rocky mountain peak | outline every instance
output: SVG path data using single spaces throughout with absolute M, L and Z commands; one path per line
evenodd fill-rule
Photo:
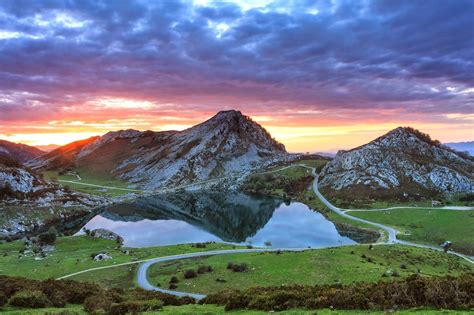
M 383 194 L 390 195 L 398 198 L 399 196 L 422 195 L 427 196 L 448 193 L 460 193 L 472 191 L 472 170 L 474 165 L 471 160 L 444 146 L 438 141 L 432 139 L 429 135 L 410 127 L 399 127 L 391 131 L 367 144 L 348 151 L 340 151 L 333 160 L 325 166 L 320 175 L 322 190 L 331 195 L 342 196 L 357 192 L 362 199 L 364 194 L 369 196 L 379 189 L 384 189 Z

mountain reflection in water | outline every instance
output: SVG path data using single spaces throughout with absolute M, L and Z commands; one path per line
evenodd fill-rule
M 104 228 L 115 232 L 123 237 L 125 246 L 140 247 L 211 241 L 222 242 L 222 241 L 242 244 L 251 244 L 255 246 L 264 246 L 270 242 L 273 247 L 309 247 L 316 248 L 349 244 L 355 244 L 354 240 L 341 236 L 332 223 L 319 213 L 311 210 L 304 204 L 296 202 L 285 204 L 279 199 L 267 196 L 257 196 L 240 193 L 209 193 L 197 192 L 193 193 L 166 194 L 140 198 L 133 201 L 112 206 L 91 219 L 84 227 L 91 229 Z

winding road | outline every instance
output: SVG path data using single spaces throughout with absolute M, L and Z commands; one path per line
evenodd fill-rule
M 202 294 L 175 291 L 164 289 L 155 286 L 150 283 L 147 276 L 149 267 L 155 264 L 168 261 L 192 258 L 219 255 L 246 253 L 271 252 L 274 251 L 301 251 L 308 250 L 308 248 L 258 248 L 254 249 L 217 250 L 204 252 L 198 252 L 167 256 L 132 262 L 108 266 L 94 268 L 77 272 L 57 279 L 63 279 L 67 278 L 90 271 L 140 263 L 137 274 L 137 282 L 138 286 L 146 290 L 152 290 L 170 294 L 181 297 L 188 296 L 198 299 L 202 299 L 206 296 Z M 398 231 L 391 227 L 378 223 L 352 216 L 346 212 L 353 211 L 358 211 L 355 209 L 345 209 L 339 208 L 330 203 L 319 191 L 318 186 L 318 175 L 315 168 L 302 164 L 297 164 L 284 167 L 279 169 L 261 173 L 266 174 L 281 171 L 293 167 L 303 167 L 309 169 L 314 179 L 312 186 L 313 191 L 322 202 L 332 211 L 343 217 L 379 228 L 387 233 L 387 239 L 382 242 L 378 242 L 377 245 L 401 244 L 415 247 L 432 249 L 438 251 L 442 251 L 441 247 L 414 243 L 397 239 Z M 474 263 L 473 257 L 452 251 L 447 252 L 464 259 L 470 263 Z M 175 188 L 172 190 L 193 186 L 201 183 L 195 183 Z M 371 209 L 371 211 L 380 211 L 400 208 L 398 207 L 382 209 Z M 203 183 L 222 179 L 221 178 L 204 181 Z M 402 207 L 406 209 L 412 207 Z
M 218 255 L 255 252 L 264 252 L 281 250 L 288 251 L 301 251 L 306 250 L 296 248 L 290 249 L 286 248 L 273 248 L 271 249 L 249 249 L 227 250 L 213 251 L 187 254 L 177 255 L 170 257 L 162 257 L 150 260 L 140 265 L 137 276 L 137 285 L 144 289 L 158 291 L 179 296 L 190 296 L 197 299 L 202 299 L 206 295 L 200 294 L 183 292 L 170 290 L 159 288 L 151 284 L 148 280 L 147 273 L 150 266 L 157 263 L 173 260 Z M 351 209 L 342 209 L 337 207 L 332 204 L 319 192 L 318 185 L 318 175 L 315 168 L 302 164 L 288 166 L 277 170 L 261 173 L 263 174 L 276 172 L 296 166 L 303 167 L 311 170 L 314 179 L 312 187 L 314 192 L 317 196 L 329 209 L 343 217 L 374 226 L 387 232 L 388 237 L 387 241 L 379 244 L 393 244 L 397 243 L 415 247 L 433 249 L 433 250 L 442 251 L 441 247 L 419 244 L 396 239 L 398 231 L 391 227 L 378 223 L 352 216 L 344 212 Z M 457 252 L 450 251 L 449 253 L 455 255 L 464 259 L 471 263 L 474 263 L 471 257 Z

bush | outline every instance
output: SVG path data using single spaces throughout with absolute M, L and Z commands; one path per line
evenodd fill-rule
M 246 263 L 242 263 L 240 264 L 232 264 L 231 268 L 230 269 L 234 272 L 246 272 L 248 269 L 248 265 Z
M 402 280 L 389 282 L 383 281 L 376 283 L 357 283 L 346 285 L 319 285 L 315 286 L 301 285 L 296 285 L 273 287 L 261 287 L 251 288 L 243 291 L 229 290 L 209 295 L 199 303 L 224 305 L 226 310 L 241 309 L 269 311 L 273 310 L 277 311 L 295 308 L 317 309 L 324 308 L 330 308 L 352 310 L 380 310 L 392 308 L 396 305 L 399 309 L 422 308 L 468 310 L 474 305 L 474 297 L 472 293 L 474 282 L 474 274 L 470 273 L 454 278 L 449 276 L 443 277 L 433 277 L 429 278 L 413 275 Z
M 212 266 L 199 266 L 197 270 L 197 273 L 200 274 L 211 272 L 213 271 L 213 270 Z
M 169 282 L 170 284 L 174 284 L 179 282 L 179 280 L 176 276 L 172 276 Z
M 31 308 L 43 308 L 47 306 L 51 305 L 51 303 L 47 297 L 42 291 L 38 290 L 21 290 L 13 295 L 10 299 L 9 303 L 13 306 Z
M 197 277 L 197 274 L 195 270 L 191 269 L 184 271 L 184 277 L 185 279 L 189 279 Z
M 158 311 L 162 308 L 163 302 L 159 300 L 154 299 L 147 301 L 127 301 L 116 304 L 113 304 L 110 308 L 110 314 L 118 315 L 127 314 L 138 314 L 144 312 Z
M 50 227 L 48 231 L 40 234 L 38 238 L 39 238 L 39 240 L 42 244 L 46 244 L 51 245 L 55 243 L 57 236 L 57 231 L 54 227 Z
M 6 296 L 3 292 L 0 292 L 0 308 L 6 304 L 8 300 Z
M 171 283 L 169 286 L 170 291 L 171 290 L 173 290 L 177 289 L 177 285 L 175 283 Z
M 106 313 L 110 311 L 111 310 L 112 302 L 113 302 L 111 298 L 110 297 L 103 294 L 99 294 L 101 295 L 96 295 L 88 297 L 84 300 L 84 302 L 83 306 L 85 311 L 89 313 L 95 313 L 101 311 Z

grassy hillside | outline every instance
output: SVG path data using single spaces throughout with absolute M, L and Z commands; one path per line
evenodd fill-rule
M 224 255 L 202 258 L 188 259 L 157 264 L 150 267 L 149 272 L 150 282 L 161 287 L 168 288 L 171 277 L 175 276 L 179 279 L 177 290 L 201 293 L 211 293 L 233 288 L 244 289 L 257 286 L 272 286 L 298 284 L 305 284 L 309 285 L 342 283 L 347 284 L 357 282 L 375 282 L 381 280 L 387 280 L 419 273 L 426 276 L 455 275 L 474 271 L 473 266 L 467 262 L 452 255 L 439 252 L 400 245 L 391 246 L 390 245 L 372 246 L 351 246 L 307 251 L 296 253 L 289 252 L 277 253 L 252 253 Z M 194 269 L 196 272 L 199 266 L 211 266 L 214 271 L 201 274 L 194 278 L 184 279 L 185 270 Z M 240 264 L 245 263 L 248 268 L 246 272 L 235 272 L 226 268 L 229 262 Z
M 459 211 L 432 209 L 427 209 L 398 209 L 383 211 L 351 211 L 347 213 L 350 215 L 389 225 L 402 232 L 398 237 L 410 241 L 435 245 L 439 245 L 448 240 L 453 242 L 453 249 L 474 256 L 474 211 Z
M 207 244 L 205 248 L 196 248 L 189 244 L 142 248 L 126 248 L 118 249 L 116 242 L 112 241 L 84 236 L 74 236 L 72 237 L 61 237 L 56 241 L 55 250 L 45 258 L 37 260 L 31 254 L 19 256 L 19 251 L 23 249 L 24 245 L 21 241 L 7 242 L 0 244 L 0 275 L 19 276 L 35 279 L 40 279 L 55 278 L 83 270 L 92 268 L 117 264 L 150 258 L 177 254 L 182 253 L 220 249 L 231 249 L 233 245 L 213 243 Z M 105 261 L 94 261 L 90 255 L 98 253 L 108 253 L 113 259 Z
M 84 169 L 76 169 L 71 172 L 64 174 L 57 171 L 46 171 L 42 173 L 47 180 L 58 181 L 62 186 L 67 186 L 73 190 L 94 195 L 109 196 L 113 197 L 133 193 L 140 193 L 140 189 L 133 186 L 129 183 L 115 179 L 109 176 L 105 176 L 97 174 L 92 174 L 91 172 Z M 113 187 L 111 188 L 106 188 L 89 186 L 86 184 L 90 184 L 100 186 Z M 81 180 L 79 180 L 76 175 L 72 175 L 76 173 L 80 176 Z

